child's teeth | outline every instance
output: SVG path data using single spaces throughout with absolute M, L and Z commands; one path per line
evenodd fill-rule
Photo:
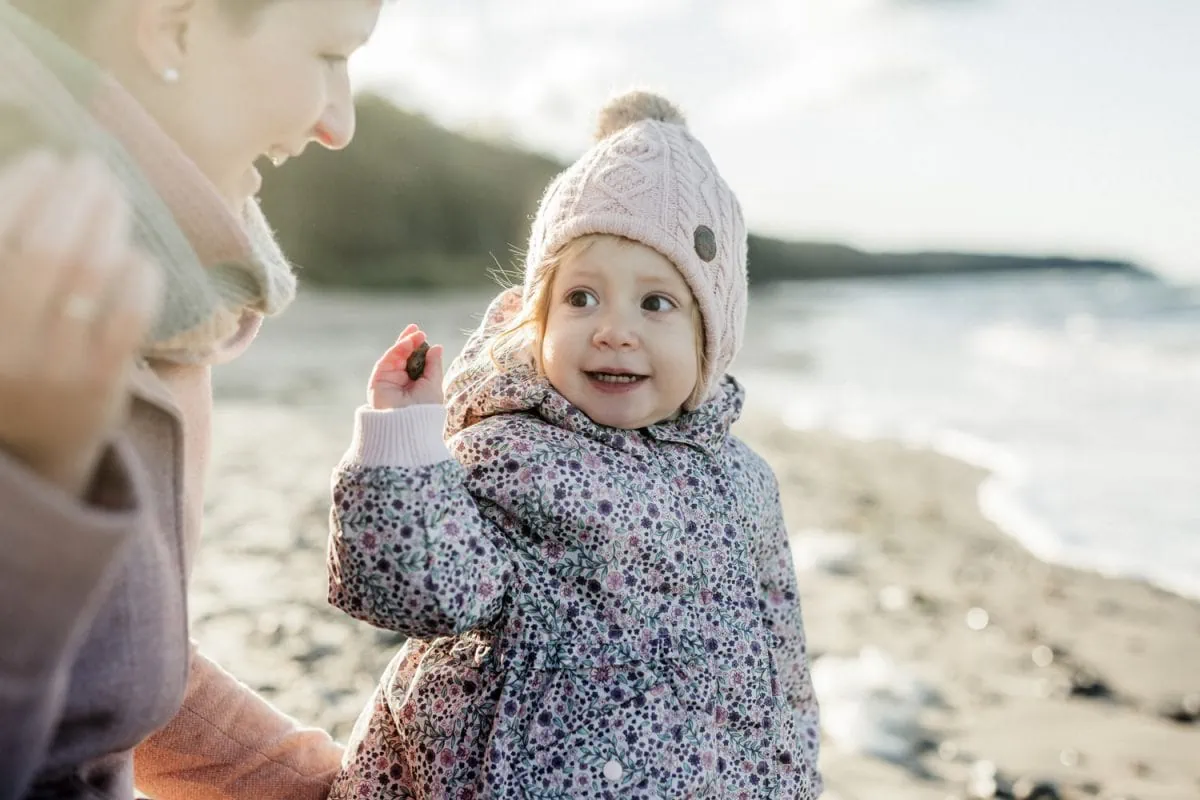
M 616 375 L 601 373 L 596 373 L 596 377 L 603 382 L 624 383 L 636 381 L 639 376 L 631 375 Z

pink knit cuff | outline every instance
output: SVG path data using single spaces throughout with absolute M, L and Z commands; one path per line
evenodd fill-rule
M 443 405 L 423 404 L 399 409 L 377 410 L 363 406 L 356 410 L 354 436 L 350 446 L 342 460 L 342 464 L 372 467 L 415 467 L 431 465 L 451 458 L 443 439 L 446 411 Z

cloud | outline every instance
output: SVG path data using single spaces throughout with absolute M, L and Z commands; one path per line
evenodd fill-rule
M 746 75 L 727 97 L 727 106 L 739 120 L 766 123 L 782 114 L 793 116 L 833 110 L 900 98 L 923 97 L 954 101 L 969 97 L 977 87 L 971 74 L 937 47 L 931 19 L 923 15 L 897 13 L 897 4 L 908 4 L 908 0 L 811 0 L 806 4 L 776 0 L 770 19 L 769 36 L 758 22 L 730 10 L 729 29 L 741 35 L 743 49 L 773 53 L 757 70 Z
M 402 3 L 389 8 L 377 40 L 364 53 L 355 69 L 402 101 L 454 126 L 505 129 L 526 144 L 569 156 L 586 145 L 592 118 L 608 93 L 637 84 L 659 89 L 678 101 L 698 124 L 781 124 L 802 114 L 914 96 L 958 99 L 971 93 L 971 75 L 939 51 L 930 26 L 933 13 L 917 8 L 983 2 L 987 0 L 610 0 L 603 4 L 550 0 L 444 0 L 438 3 Z

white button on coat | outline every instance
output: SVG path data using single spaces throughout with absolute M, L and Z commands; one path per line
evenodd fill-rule
M 608 781 L 616 783 L 622 779 L 624 771 L 622 766 L 617 760 L 610 760 L 603 766 L 603 775 Z

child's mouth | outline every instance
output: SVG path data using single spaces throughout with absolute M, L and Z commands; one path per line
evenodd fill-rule
M 585 372 L 593 386 L 603 391 L 618 392 L 630 390 L 640 385 L 649 376 L 628 373 L 594 372 Z

